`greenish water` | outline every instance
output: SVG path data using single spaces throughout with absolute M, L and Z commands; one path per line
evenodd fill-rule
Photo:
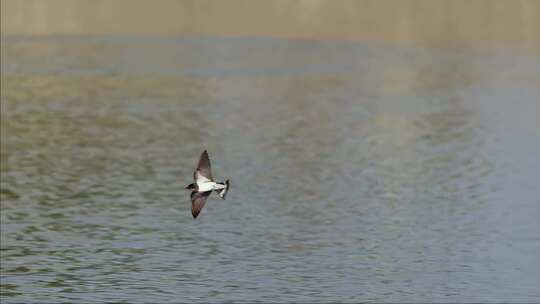
M 117 301 L 138 302 L 275 302 L 432 302 L 531 302 L 540 301 L 540 184 L 540 59 L 503 53 L 475 53 L 401 49 L 371 44 L 261 38 L 241 38 L 112 36 L 106 37 L 2 38 L 1 142 L 1 302 Z M 225 202 L 213 196 L 197 220 L 191 218 L 189 195 L 183 188 L 190 180 L 198 155 L 208 148 L 216 178 L 231 178 L 232 188 Z

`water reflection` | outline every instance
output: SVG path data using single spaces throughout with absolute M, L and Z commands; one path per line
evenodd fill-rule
M 382 47 L 350 43 L 262 39 L 122 37 L 118 38 L 6 39 L 2 55 L 1 204 L 2 299 L 13 301 L 152 301 L 293 301 L 452 301 L 537 300 L 535 277 L 518 275 L 523 261 L 535 261 L 538 239 L 515 240 L 511 224 L 494 220 L 520 206 L 534 215 L 535 192 L 526 188 L 507 188 L 506 181 L 513 176 L 500 165 L 511 161 L 496 150 L 518 151 L 531 158 L 537 146 L 525 151 L 501 141 L 497 122 L 485 118 L 492 110 L 489 91 L 494 84 L 503 91 L 519 84 L 524 109 L 535 109 L 538 94 L 528 81 L 538 76 L 535 59 L 477 55 Z M 188 196 L 180 188 L 189 181 L 194 162 L 203 147 L 211 151 L 215 172 L 231 178 L 234 186 L 227 201 L 211 200 L 197 221 L 190 219 Z M 517 127 L 505 122 L 505 132 L 528 133 L 534 142 L 534 115 L 523 113 L 526 122 Z M 535 232 L 539 226 L 522 213 L 523 227 Z M 512 206 L 504 202 L 517 189 L 521 192 Z M 498 70 L 514 76 L 504 79 L 492 76 Z M 513 162 L 521 170 L 526 170 L 527 163 Z M 38 50 L 48 50 L 46 62 Z

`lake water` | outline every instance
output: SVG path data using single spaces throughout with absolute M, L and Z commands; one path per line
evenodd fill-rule
M 74 36 L 41 38 L 2 38 L 1 79 L 1 302 L 117 301 L 138 302 L 349 302 L 540 302 L 540 57 L 507 53 L 452 51 L 392 47 L 373 43 L 251 37 L 239 38 L 152 36 Z M 213 195 L 196 221 L 191 217 L 189 195 L 183 187 L 191 182 L 194 167 L 202 150 L 209 150 L 215 178 L 230 178 L 232 186 L 225 202 Z

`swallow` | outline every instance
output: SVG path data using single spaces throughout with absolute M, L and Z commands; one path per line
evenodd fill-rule
M 209 157 L 206 149 L 201 155 L 196 169 L 195 169 L 193 176 L 195 181 L 184 188 L 190 190 L 191 190 L 191 211 L 194 219 L 198 216 L 205 204 L 208 197 L 214 190 L 218 195 L 218 196 L 224 200 L 229 189 L 230 184 L 228 179 L 224 182 L 215 182 L 212 177 Z

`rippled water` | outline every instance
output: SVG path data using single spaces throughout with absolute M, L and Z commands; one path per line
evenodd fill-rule
M 540 301 L 540 103 L 540 58 L 507 54 L 451 52 L 396 48 L 373 44 L 261 38 L 163 37 L 6 38 L 2 39 L 1 186 L 1 297 L 3 302 L 52 301 L 206 302 L 235 301 L 255 302 L 461 301 Z M 212 197 L 196 221 L 190 215 L 189 193 L 181 188 L 189 183 L 198 156 L 204 148 L 209 150 L 215 178 L 231 178 L 232 188 L 226 201 Z

